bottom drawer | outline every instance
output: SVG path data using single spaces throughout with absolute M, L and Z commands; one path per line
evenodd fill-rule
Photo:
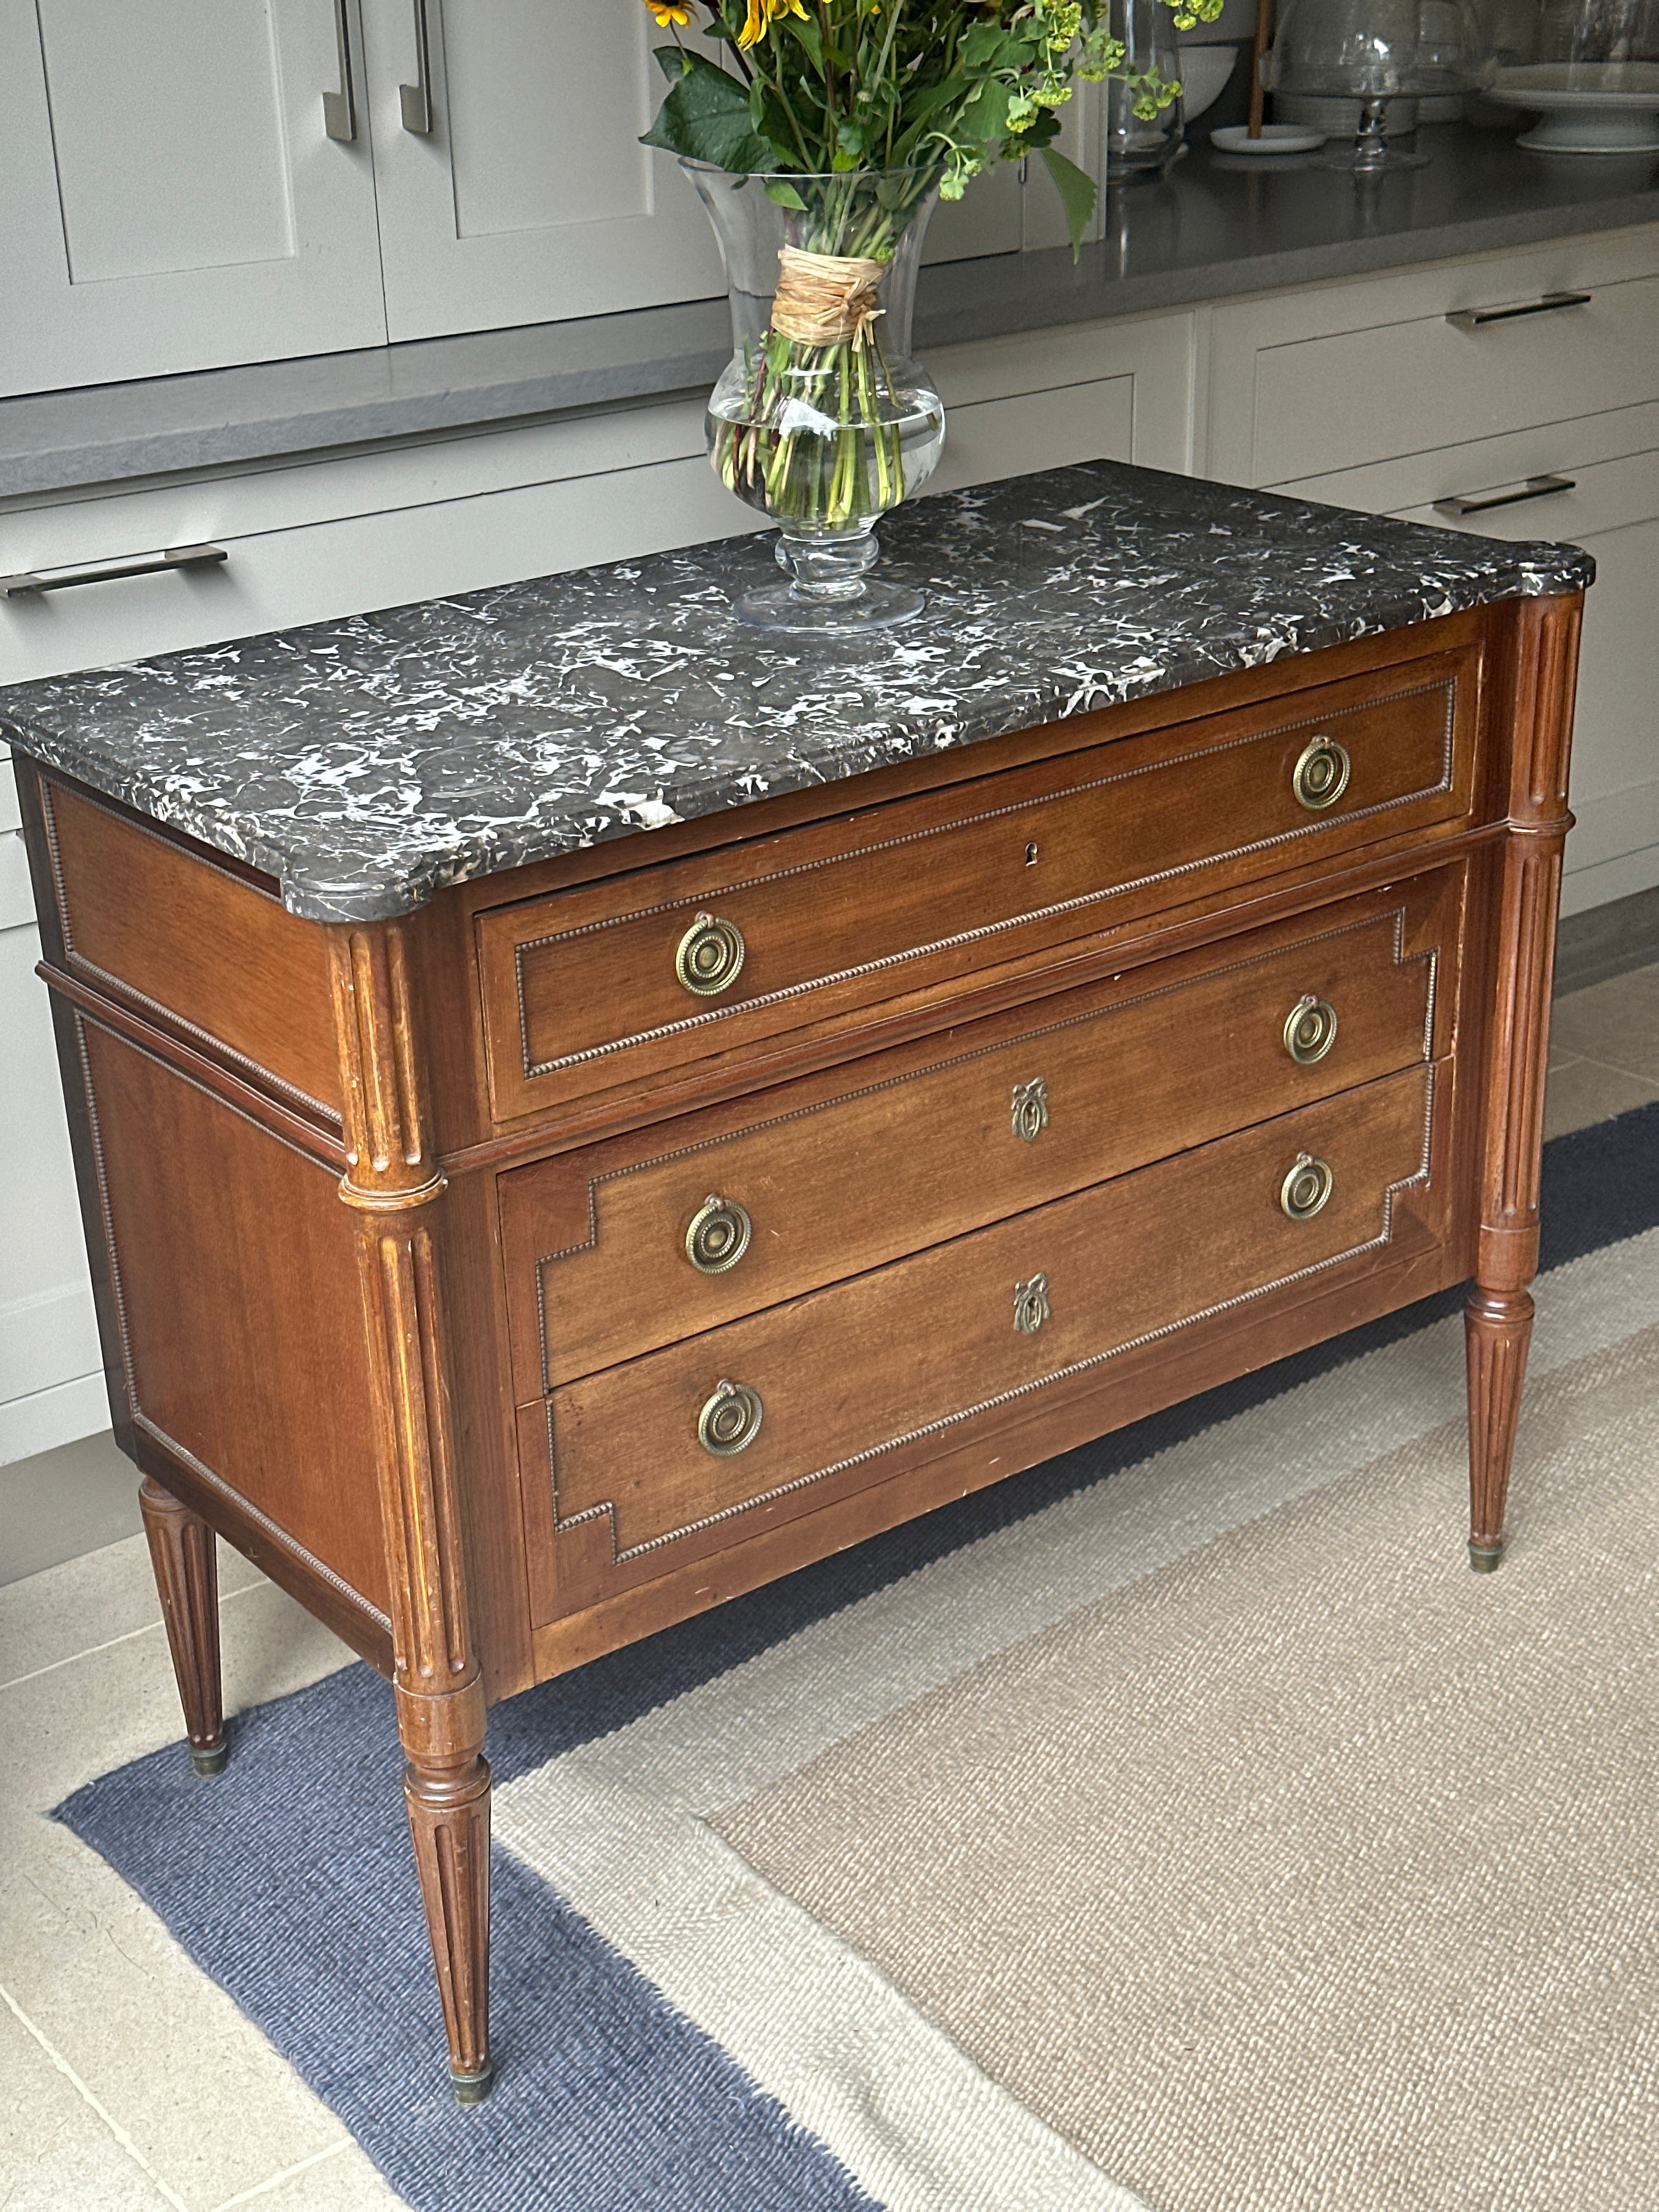
M 737 1541 L 744 1512 L 867 1465 L 877 1480 L 886 1453 L 939 1434 L 943 1449 L 959 1424 L 1208 1316 L 1389 1243 L 1395 1192 L 1428 1180 L 1436 1069 L 1419 1066 L 568 1385 L 521 1413 L 526 1468 L 542 1455 L 535 1429 L 546 1421 L 556 1528 L 609 1518 L 613 1565 L 640 1562 L 724 1522 Z

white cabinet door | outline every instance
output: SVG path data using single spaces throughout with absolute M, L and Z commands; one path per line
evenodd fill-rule
M 720 295 L 726 287 L 707 215 L 672 157 L 639 145 L 665 88 L 651 50 L 666 40 L 640 0 L 363 0 L 387 310 L 392 340 L 594 315 Z M 934 217 L 928 258 L 959 258 L 1018 250 L 1022 241 L 1022 192 L 1018 172 L 1004 165 Z
M 1561 483 L 1561 491 L 1455 519 L 1430 507 L 1406 510 L 1406 519 L 1462 528 L 1511 540 L 1559 535 L 1584 547 L 1597 561 L 1597 580 L 1586 599 L 1574 726 L 1571 803 L 1577 822 L 1566 846 L 1563 908 L 1569 915 L 1659 884 L 1659 450 L 1584 463 L 1571 458 L 1579 447 L 1573 424 L 1554 432 L 1566 465 L 1531 480 Z M 1513 498 L 1522 484 L 1502 483 L 1476 496 Z
M 388 321 L 392 340 L 588 315 L 718 295 L 725 288 L 708 217 L 672 158 L 638 145 L 665 88 L 650 49 L 665 40 L 641 0 L 364 0 Z
M 0 830 L 0 1028 L 7 1044 L 0 1072 L 0 1121 L 8 1149 L 7 1182 L 0 1211 L 0 1464 L 102 1429 L 108 1418 L 90 1285 L 61 1097 L 46 991 L 33 970 L 39 951 L 21 836 Z M 9 758 L 0 760 L 0 784 L 15 805 Z
M 380 343 L 386 339 L 373 177 L 362 100 L 356 99 L 356 138 L 328 136 L 324 95 L 341 91 L 343 61 L 362 78 L 356 0 L 0 0 L 0 394 L 57 388 Z

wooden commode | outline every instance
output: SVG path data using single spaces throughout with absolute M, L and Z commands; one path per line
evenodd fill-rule
M 1061 714 L 501 868 L 471 867 L 402 910 L 331 919 L 289 910 L 275 875 L 122 800 L 120 779 L 72 767 L 39 696 L 9 701 L 118 1437 L 144 1472 L 143 1506 L 197 1764 L 223 1762 L 212 1530 L 223 1534 L 396 1683 L 411 1822 L 456 2081 L 468 2099 L 487 2087 L 488 1704 L 1184 1396 L 1468 1279 L 1473 1564 L 1497 1565 L 1532 1307 L 1543 1075 L 1579 605 L 1571 575 L 1536 588 Z M 83 685 L 85 744 L 99 740 L 96 678 Z

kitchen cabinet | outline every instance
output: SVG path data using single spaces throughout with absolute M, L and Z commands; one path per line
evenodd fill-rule
M 1586 605 L 1574 742 L 1574 832 L 1567 842 L 1562 911 L 1569 914 L 1659 884 L 1659 230 L 1646 228 L 1229 304 L 1212 311 L 1208 363 L 1207 473 L 1311 499 L 1505 539 L 1570 538 L 1596 556 L 1599 580 Z
M 358 84 L 356 0 L 0 0 L 0 394 L 158 375 L 237 362 L 379 344 L 386 340 L 374 179 Z M 323 100 L 345 84 L 354 96 L 356 137 L 329 137 Z
M 556 319 L 715 295 L 724 289 L 720 258 L 706 216 L 673 159 L 636 143 L 655 110 L 664 82 L 650 50 L 665 39 L 639 0 L 364 0 L 364 31 L 382 235 L 388 329 L 392 340 L 508 324 Z
M 650 49 L 664 37 L 638 0 L 137 0 L 119 9 L 83 0 L 0 0 L 0 84 L 7 88 L 0 183 L 9 217 L 0 243 L 0 287 L 11 307 L 0 336 L 0 395 L 119 380 L 476 330 L 576 318 L 720 295 L 725 282 L 708 221 L 674 159 L 639 145 L 663 88 Z M 1002 167 L 936 218 L 928 258 L 957 258 L 1056 242 L 1059 203 L 1026 216 L 1019 172 Z M 1081 146 L 1093 109 L 1083 102 L 1070 135 Z

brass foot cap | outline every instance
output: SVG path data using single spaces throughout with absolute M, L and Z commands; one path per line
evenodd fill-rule
M 191 1747 L 191 1757 L 197 1773 L 204 1778 L 216 1776 L 224 1770 L 228 1758 L 228 1743 L 222 1738 L 218 1744 L 204 1747 Z
M 465 2106 L 480 2104 L 488 2097 L 495 2079 L 494 2062 L 486 2062 L 483 2068 L 475 2072 L 463 2072 L 452 2068 L 452 2080 L 457 2102 Z
M 1470 1565 L 1473 1571 L 1479 1572 L 1492 1572 L 1498 1567 L 1503 1555 L 1502 1543 L 1485 1547 L 1471 1540 L 1468 1547 Z

